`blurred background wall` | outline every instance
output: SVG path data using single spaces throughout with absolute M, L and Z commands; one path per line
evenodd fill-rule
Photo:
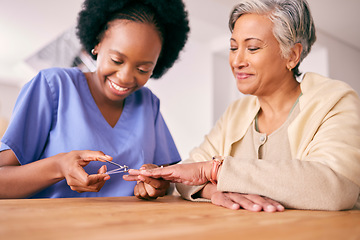
M 232 8 L 240 0 L 184 0 L 188 8 L 191 31 L 188 43 L 174 67 L 159 80 L 150 80 L 147 85 L 161 99 L 161 110 L 183 158 L 187 157 L 189 151 L 194 147 L 200 144 L 203 138 L 223 112 L 228 104 L 242 95 L 237 91 L 228 62 L 228 55 L 230 34 L 227 25 L 228 17 Z M 0 110 L 0 119 L 6 121 L 10 119 L 12 110 L 21 87 L 35 75 L 39 69 L 50 66 L 62 66 L 75 56 L 81 57 L 81 53 L 77 52 L 79 46 L 74 41 L 72 33 L 73 28 L 76 23 L 77 14 L 81 7 L 82 0 L 64 0 L 60 1 L 52 0 L 0 0 Z M 360 83 L 358 73 L 360 62 L 360 16 L 357 12 L 360 8 L 360 0 L 309 0 L 317 29 L 317 35 L 318 39 L 311 53 L 300 66 L 302 72 L 313 71 L 329 77 L 342 80 L 350 84 L 360 94 Z

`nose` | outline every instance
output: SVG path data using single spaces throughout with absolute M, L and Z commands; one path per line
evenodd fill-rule
M 240 69 L 248 66 L 249 64 L 244 53 L 238 49 L 238 50 L 234 52 L 230 52 L 229 58 L 230 64 L 233 67 L 231 68 L 235 68 Z
M 116 70 L 116 77 L 119 79 L 120 83 L 125 84 L 127 86 L 133 85 L 136 81 L 135 76 L 133 73 L 132 69 L 128 66 L 125 66 L 125 65 Z

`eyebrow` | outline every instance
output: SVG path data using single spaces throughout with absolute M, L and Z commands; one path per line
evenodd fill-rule
M 128 57 L 124 54 L 116 50 L 112 49 L 110 49 L 110 51 L 119 55 L 122 57 L 127 59 Z M 142 62 L 138 62 L 138 64 L 143 65 L 150 64 L 154 65 L 155 63 L 151 61 L 140 61 Z
M 248 38 L 246 38 L 245 41 L 246 42 L 253 40 L 258 40 L 256 41 L 264 42 L 264 41 L 258 38 L 252 37 Z M 235 42 L 237 41 L 233 38 L 230 38 L 230 41 L 235 41 Z

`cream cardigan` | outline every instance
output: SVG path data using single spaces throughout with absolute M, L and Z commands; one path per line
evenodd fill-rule
M 182 162 L 206 161 L 217 155 L 227 156 L 218 177 L 218 190 L 231 192 L 252 193 L 266 196 L 280 202 L 289 208 L 332 210 L 350 209 L 355 205 L 359 209 L 360 177 L 360 99 L 354 90 L 342 81 L 332 80 L 313 73 L 307 73 L 300 85 L 303 94 L 299 100 L 300 113 L 289 126 L 288 130 L 292 159 L 283 164 L 279 165 L 275 162 L 252 159 L 236 158 L 229 156 L 233 143 L 241 140 L 254 119 L 260 107 L 257 97 L 253 96 L 244 97 L 231 104 L 200 146 L 191 151 L 190 158 Z M 177 188 L 181 195 L 187 199 L 201 201 L 201 199 L 193 199 L 192 195 L 204 186 L 191 187 L 177 184 Z

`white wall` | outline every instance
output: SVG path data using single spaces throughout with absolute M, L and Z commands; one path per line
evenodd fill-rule
M 179 61 L 175 63 L 174 67 L 167 72 L 162 79 L 149 81 L 146 86 L 150 88 L 161 100 L 161 111 L 173 136 L 182 158 L 186 158 L 190 149 L 196 146 L 202 141 L 204 134 L 210 130 L 212 125 L 213 101 L 212 95 L 213 89 L 212 80 L 211 52 L 208 45 L 195 41 L 189 41 L 181 55 Z
M 313 46 L 311 51 L 309 55 L 304 59 L 299 68 L 300 70 L 303 74 L 307 72 L 315 72 L 324 76 L 329 77 L 330 77 L 329 68 L 329 52 L 327 47 L 322 45 L 318 42 L 316 42 Z
M 328 58 L 329 76 L 332 78 L 344 81 L 351 85 L 360 95 L 360 80 L 359 76 L 360 64 L 360 50 L 335 38 L 328 35 L 319 30 L 317 33 L 317 42 L 326 48 L 328 52 Z M 359 31 L 359 29 L 354 29 L 354 31 Z
M 8 120 L 10 119 L 13 108 L 18 95 L 20 90 L 19 86 L 6 83 L 0 81 L 0 118 L 4 118 Z

